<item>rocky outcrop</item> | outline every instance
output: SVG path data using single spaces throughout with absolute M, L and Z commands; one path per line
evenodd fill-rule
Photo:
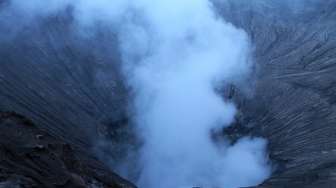
M 34 187 L 54 188 L 58 187 L 79 188 L 133 188 L 135 186 L 108 170 L 104 165 L 88 154 L 88 152 L 75 147 L 60 140 L 39 129 L 34 123 L 22 116 L 15 113 L 8 113 L 0 112 L 0 187 L 8 188 L 25 187 L 25 188 Z

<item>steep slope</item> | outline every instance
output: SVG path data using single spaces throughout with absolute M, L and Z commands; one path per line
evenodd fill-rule
M 269 140 L 270 158 L 274 161 L 275 169 L 273 176 L 260 187 L 309 187 L 313 188 L 324 187 L 334 187 L 336 183 L 336 105 L 336 79 L 335 75 L 336 71 L 336 1 L 321 1 L 317 4 L 303 4 L 303 8 L 295 11 L 282 8 L 275 2 L 258 6 L 251 6 L 242 11 L 238 4 L 232 3 L 232 12 L 227 13 L 234 23 L 249 32 L 255 47 L 255 61 L 257 65 L 255 75 L 256 79 L 252 96 L 248 98 L 237 91 L 234 97 L 239 104 L 241 114 L 239 122 L 244 126 L 254 125 L 249 134 L 260 135 Z
M 123 187 L 118 182 L 125 182 L 111 171 L 107 165 L 103 166 L 94 159 L 86 159 L 84 155 L 92 156 L 97 151 L 109 147 L 109 157 L 120 156 L 124 145 L 118 143 L 129 142 L 120 136 L 128 135 L 128 131 L 113 130 L 106 133 L 106 129 L 117 128 L 124 124 L 124 101 L 127 95 L 119 79 L 117 65 L 118 56 L 117 51 L 113 47 L 115 37 L 105 32 L 93 39 L 87 40 L 74 35 L 71 15 L 67 11 L 45 18 L 39 18 L 36 23 L 28 21 L 21 24 L 19 28 L 12 22 L 17 21 L 16 15 L 4 11 L 0 16 L 0 107 L 0 111 L 12 111 L 22 115 L 30 121 L 34 122 L 32 134 L 39 134 L 41 130 L 51 142 L 56 142 L 56 148 L 44 147 L 41 152 L 34 144 L 36 142 L 35 135 L 28 135 L 24 124 L 14 116 L 7 115 L 5 120 L 10 119 L 13 128 L 2 127 L 6 125 L 1 124 L 1 133 L 8 136 L 0 138 L 0 144 L 7 145 L 9 137 L 11 144 L 6 149 L 12 150 L 13 157 L 6 158 L 4 162 L 16 163 L 16 168 L 0 180 L 6 181 L 13 176 L 18 176 L 14 181 L 25 181 L 27 173 L 35 173 L 33 180 L 27 180 L 28 188 L 31 183 L 40 187 L 50 186 L 61 179 L 60 186 L 72 187 L 70 173 L 80 177 L 80 181 L 96 181 L 104 187 Z M 74 172 L 69 169 L 63 169 L 65 163 L 73 163 L 84 163 L 85 169 Z M 20 145 L 26 141 L 14 134 L 16 129 L 21 132 L 26 140 L 29 150 L 21 155 Z M 107 136 L 114 134 L 118 136 L 114 143 L 106 146 L 98 144 Z M 31 163 L 29 156 L 32 152 L 38 169 L 33 166 L 25 167 L 26 163 Z M 56 152 L 57 162 L 50 161 Z M 126 187 L 132 187 L 131 183 L 125 183 Z M 67 154 L 63 155 L 61 150 L 66 150 Z M 24 175 L 19 168 L 25 168 Z M 99 41 L 111 41 L 111 43 L 103 43 Z M 58 159 L 66 156 L 70 159 Z M 18 160 L 24 160 L 23 164 Z M 93 157 L 101 157 L 97 155 Z

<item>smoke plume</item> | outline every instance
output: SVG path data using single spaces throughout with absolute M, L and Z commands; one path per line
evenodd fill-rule
M 270 172 L 265 151 L 266 141 L 260 138 L 245 138 L 238 140 L 233 146 L 224 141 L 220 144 L 214 142 L 211 136 L 211 132 L 230 125 L 234 120 L 236 109 L 235 105 L 222 97 L 217 88 L 244 80 L 248 75 L 251 67 L 249 39 L 245 32 L 228 23 L 216 14 L 209 0 L 163 0 L 159 1 L 149 0 L 80 0 L 66 1 L 53 0 L 47 1 L 41 0 L 27 1 L 13 0 L 11 6 L 32 17 L 50 15 L 68 7 L 72 7 L 78 31 L 85 29 L 94 30 L 95 24 L 101 23 L 112 29 L 118 36 L 120 52 L 122 57 L 122 70 L 128 85 L 134 93 L 134 97 L 130 102 L 130 109 L 137 132 L 144 143 L 137 158 L 137 162 L 141 168 L 139 177 L 134 180 L 139 187 L 146 188 L 211 187 L 232 188 L 255 185 L 261 182 L 269 176 Z
M 226 145 L 219 148 L 211 141 L 210 132 L 214 129 L 232 124 L 235 113 L 234 104 L 224 100 L 215 90 L 216 85 L 223 83 L 231 83 L 247 74 L 249 70 L 249 44 L 246 34 L 218 17 L 214 12 L 209 1 L 204 0 L 182 1 L 163 0 L 159 2 L 147 1 L 138 1 L 137 7 L 141 12 L 141 20 L 136 20 L 129 23 L 121 34 L 121 47 L 127 74 L 131 86 L 135 91 L 134 106 L 138 130 L 145 142 L 141 152 L 139 162 L 143 165 L 140 177 L 137 183 L 140 187 L 161 188 L 198 186 L 205 187 L 221 187 L 230 188 L 258 184 L 268 175 L 269 170 L 265 163 L 264 154 L 265 141 L 258 139 L 250 139 L 246 138 L 231 146 Z

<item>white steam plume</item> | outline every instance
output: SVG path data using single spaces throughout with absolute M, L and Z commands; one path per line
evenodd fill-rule
M 249 51 L 248 38 L 244 32 L 233 27 L 216 16 L 208 0 L 171 0 L 153 1 L 143 0 L 137 2 L 137 7 L 143 14 L 143 21 L 129 23 L 121 35 L 122 50 L 124 57 L 124 62 L 130 67 L 133 78 L 129 80 L 136 92 L 135 107 L 136 115 L 136 122 L 145 143 L 142 149 L 140 161 L 143 166 L 142 173 L 138 182 L 139 187 L 155 188 L 190 187 L 195 186 L 232 188 L 257 184 L 264 180 L 269 174 L 269 169 L 266 165 L 264 152 L 265 142 L 260 139 L 243 139 L 233 146 L 216 147 L 210 137 L 211 130 L 221 126 L 228 126 L 233 120 L 235 113 L 235 108 L 233 104 L 225 101 L 215 91 L 215 84 L 222 82 L 231 82 L 238 77 L 246 76 L 249 70 L 248 57 Z
M 212 142 L 210 131 L 231 124 L 234 118 L 236 109 L 233 103 L 224 100 L 214 89 L 220 85 L 235 82 L 249 73 L 249 41 L 244 31 L 236 28 L 216 15 L 209 0 L 94 0 L 86 0 L 62 1 L 52 0 L 57 6 L 43 10 L 53 12 L 59 10 L 61 6 L 73 5 L 76 19 L 81 27 L 92 27 L 97 21 L 105 23 L 115 29 L 118 34 L 126 79 L 134 91 L 135 96 L 133 105 L 135 113 L 135 122 L 139 134 L 144 142 L 138 162 L 142 167 L 141 174 L 136 183 L 143 188 L 173 188 L 199 186 L 204 187 L 210 187 L 233 188 L 258 184 L 268 177 L 270 171 L 265 155 L 266 142 L 262 139 L 243 138 L 232 146 L 225 144 L 219 145 Z M 34 0 L 38 5 L 48 6 L 43 1 Z M 40 11 L 33 6 L 28 5 L 31 11 Z

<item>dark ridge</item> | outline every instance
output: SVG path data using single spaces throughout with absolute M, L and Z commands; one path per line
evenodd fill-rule
M 111 188 L 130 188 L 135 186 L 133 185 L 112 172 L 93 157 L 87 154 L 87 152 L 79 149 L 56 138 L 41 130 L 33 123 L 28 119 L 21 115 L 11 112 L 0 112 L 0 187 L 39 187 L 52 188 L 57 187 L 80 188 L 92 187 Z

